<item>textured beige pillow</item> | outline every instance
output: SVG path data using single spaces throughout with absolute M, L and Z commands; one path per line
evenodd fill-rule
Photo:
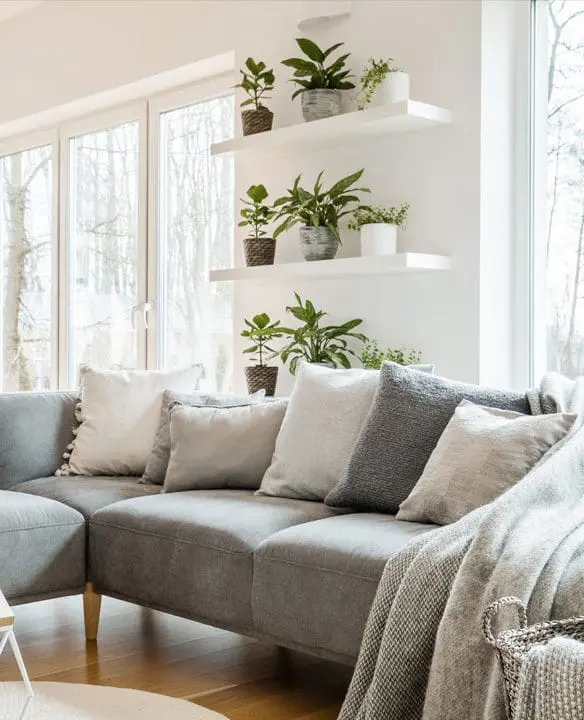
M 576 414 L 554 414 L 534 416 L 475 405 L 464 399 L 456 409 L 427 463 L 420 479 L 406 500 L 401 503 L 396 519 L 420 522 L 431 522 L 442 525 L 453 523 L 471 511 L 494 500 L 524 477 L 558 441 L 564 438 L 574 425 Z

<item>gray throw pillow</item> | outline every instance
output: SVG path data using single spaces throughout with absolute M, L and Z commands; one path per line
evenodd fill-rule
M 482 387 L 454 381 L 387 362 L 381 367 L 379 383 L 372 405 L 342 479 L 324 500 L 327 505 L 396 514 L 401 503 L 406 499 L 421 476 L 427 462 L 456 408 L 464 398 L 477 404 L 529 414 L 529 405 L 525 394 Z
M 455 522 L 473 510 L 494 500 L 519 481 L 561 440 L 570 432 L 577 416 L 573 414 L 551 414 L 530 416 L 515 412 L 477 406 L 464 399 L 456 410 L 434 449 L 420 479 L 406 500 L 401 503 L 396 519 L 417 522 L 429 522 L 443 525 Z
M 151 452 L 141 482 L 162 485 L 166 474 L 170 453 L 169 405 L 174 402 L 193 407 L 209 406 L 218 407 L 227 407 L 242 406 L 263 402 L 266 391 L 262 390 L 251 395 L 243 396 L 219 393 L 199 393 L 189 394 L 166 391 L 163 394 L 159 426 Z
M 171 453 L 164 484 L 164 492 L 205 489 L 239 488 L 258 489 L 265 472 L 271 463 L 277 436 L 286 411 L 287 401 L 282 399 L 269 403 L 255 404 L 239 407 L 189 407 L 178 404 L 171 404 L 170 412 Z

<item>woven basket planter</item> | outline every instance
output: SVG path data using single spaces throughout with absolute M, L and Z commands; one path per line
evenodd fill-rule
M 243 135 L 245 136 L 270 131 L 272 128 L 274 114 L 266 107 L 262 107 L 258 109 L 249 109 L 241 112 Z
M 249 237 L 244 239 L 244 249 L 246 264 L 248 267 L 253 266 L 274 265 L 276 242 L 273 238 L 251 238 Z
M 305 123 L 338 115 L 341 113 L 341 91 L 332 89 L 312 89 L 303 91 L 301 95 L 302 112 Z
M 328 228 L 324 227 L 308 227 L 304 226 L 300 228 L 300 236 L 301 248 L 304 258 L 308 261 L 329 260 L 334 258 L 338 250 L 339 244 L 338 240 L 334 237 Z
M 244 368 L 245 375 L 249 394 L 252 394 L 260 390 L 264 389 L 267 397 L 275 395 L 278 372 L 278 368 L 271 366 L 249 366 Z

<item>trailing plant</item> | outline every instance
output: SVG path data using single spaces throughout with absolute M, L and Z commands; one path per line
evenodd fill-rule
M 326 227 L 340 244 L 339 222 L 342 217 L 349 214 L 353 211 L 353 205 L 360 200 L 356 193 L 371 192 L 368 188 L 361 187 L 357 188 L 353 187 L 365 171 L 362 169 L 340 180 L 327 190 L 323 189 L 322 180 L 323 172 L 319 173 L 313 189 L 309 191 L 300 186 L 301 174 L 296 178 L 292 187 L 285 196 L 278 198 L 274 203 L 274 208 L 277 209 L 276 221 L 283 220 L 274 231 L 273 235 L 276 239 L 281 233 L 290 229 L 297 224 L 309 227 Z
M 265 313 L 261 313 L 254 316 L 251 321 L 246 318 L 243 323 L 248 327 L 241 332 L 241 336 L 249 340 L 250 345 L 243 350 L 243 354 L 252 354 L 256 356 L 249 359 L 258 366 L 266 366 L 269 361 L 280 354 L 271 346 L 271 342 L 284 336 L 284 329 L 280 327 L 281 321 L 272 322 L 269 316 Z
M 354 77 L 346 67 L 346 62 L 351 53 L 343 54 L 327 65 L 326 62 L 335 51 L 342 47 L 344 43 L 338 43 L 323 51 L 318 45 L 308 38 L 296 38 L 296 43 L 307 58 L 290 58 L 282 61 L 282 64 L 295 70 L 292 82 L 300 87 L 292 94 L 292 99 L 306 90 L 317 89 L 331 89 L 344 90 L 356 88 L 349 78 Z
M 356 99 L 357 106 L 359 110 L 364 110 L 366 106 L 371 102 L 377 89 L 384 81 L 390 73 L 399 71 L 399 68 L 396 67 L 392 58 L 382 58 L 378 60 L 371 57 L 368 60 L 364 68 L 359 81 L 360 91 Z
M 365 206 L 358 207 L 353 213 L 353 217 L 348 224 L 349 229 L 354 230 L 359 230 L 363 225 L 370 224 L 390 224 L 395 225 L 404 230 L 406 226 L 408 214 L 410 207 L 409 203 L 406 202 L 397 207 Z
M 408 350 L 404 349 L 393 349 L 389 348 L 384 351 L 380 349 L 377 342 L 369 339 L 365 339 L 361 352 L 361 361 L 364 368 L 371 369 L 379 369 L 384 361 L 390 361 L 402 365 L 420 364 L 422 356 L 420 351 L 413 349 Z
M 280 351 L 280 356 L 284 364 L 288 366 L 291 373 L 295 374 L 299 360 L 304 360 L 310 363 L 323 363 L 330 364 L 336 367 L 351 367 L 350 357 L 358 357 L 348 344 L 348 339 L 366 340 L 366 336 L 360 333 L 352 331 L 362 323 L 362 319 L 353 319 L 339 325 L 324 325 L 321 321 L 327 316 L 327 312 L 316 309 L 313 303 L 309 300 L 303 301 L 298 293 L 294 293 L 297 305 L 287 307 L 286 311 L 303 324 L 296 328 L 282 328 L 283 333 L 290 338 L 290 342 Z
M 249 200 L 241 198 L 246 207 L 241 208 L 240 214 L 243 219 L 238 224 L 239 228 L 248 226 L 252 228 L 253 237 L 257 239 L 263 237 L 267 234 L 264 229 L 274 217 L 276 213 L 272 207 L 264 202 L 268 196 L 268 192 L 263 184 L 249 186 L 247 193 Z
M 242 77 L 240 82 L 233 87 L 242 89 L 249 97 L 241 103 L 241 107 L 252 105 L 257 111 L 264 107 L 262 100 L 266 100 L 271 99 L 264 94 L 270 92 L 274 89 L 275 76 L 272 68 L 268 70 L 266 64 L 262 61 L 256 62 L 253 58 L 249 57 L 245 63 L 246 70 L 239 70 Z

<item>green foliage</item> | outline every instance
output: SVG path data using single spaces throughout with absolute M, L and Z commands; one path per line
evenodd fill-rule
M 307 58 L 290 58 L 282 61 L 282 64 L 295 70 L 293 79 L 290 81 L 300 86 L 292 95 L 293 99 L 305 90 L 314 89 L 336 89 L 341 90 L 352 89 L 356 86 L 348 79 L 354 77 L 346 67 L 346 62 L 351 53 L 341 55 L 327 66 L 326 62 L 329 56 L 345 43 L 338 43 L 323 51 L 312 41 L 306 38 L 297 38 L 296 43 Z
M 266 92 L 271 92 L 274 88 L 275 77 L 273 69 L 267 69 L 266 64 L 262 61 L 255 62 L 253 58 L 249 57 L 246 61 L 245 66 L 247 70 L 239 70 L 242 77 L 240 82 L 234 87 L 243 89 L 249 97 L 241 103 L 241 107 L 252 105 L 258 110 L 264 107 L 262 100 L 266 100 L 270 97 L 264 97 Z
M 365 335 L 352 331 L 362 323 L 362 319 L 354 319 L 339 325 L 321 325 L 321 321 L 328 314 L 322 310 L 316 310 L 313 303 L 307 299 L 304 303 L 298 293 L 294 293 L 297 305 L 287 307 L 286 311 L 303 324 L 296 328 L 281 328 L 285 335 L 289 337 L 291 341 L 280 351 L 280 356 L 284 364 L 288 364 L 291 373 L 295 374 L 299 360 L 305 360 L 312 363 L 329 363 L 336 367 L 351 367 L 350 357 L 357 357 L 356 353 L 348 346 L 348 339 L 366 340 Z
M 390 361 L 402 365 L 420 364 L 422 356 L 420 351 L 412 349 L 408 350 L 404 349 L 393 349 L 389 348 L 383 352 L 379 347 L 378 342 L 366 339 L 365 340 L 362 347 L 361 356 L 361 361 L 364 368 L 371 369 L 379 369 L 384 361 Z
M 363 70 L 359 83 L 360 83 L 359 94 L 356 99 L 358 110 L 364 110 L 366 105 L 371 102 L 376 91 L 390 73 L 398 71 L 392 58 L 375 60 L 374 58 L 369 58 Z
M 278 237 L 281 233 L 290 229 L 298 223 L 308 227 L 327 227 L 340 244 L 339 219 L 353 211 L 352 206 L 360 200 L 356 193 L 370 192 L 369 188 L 353 188 L 354 184 L 360 179 L 363 173 L 362 169 L 340 180 L 327 190 L 323 190 L 322 181 L 323 171 L 319 174 L 312 192 L 308 191 L 300 186 L 301 175 L 296 178 L 292 188 L 287 191 L 288 194 L 276 200 L 273 207 L 277 210 L 276 221 L 283 221 L 276 228 L 273 234 L 274 238 Z
M 250 360 L 260 366 L 265 366 L 270 360 L 279 355 L 278 351 L 274 350 L 270 344 L 273 340 L 284 336 L 284 329 L 280 327 L 280 321 L 272 322 L 269 316 L 265 313 L 261 313 L 254 316 L 251 321 L 246 318 L 244 321 L 247 327 L 241 332 L 241 336 L 249 340 L 250 345 L 243 350 L 243 353 L 256 355 Z
M 407 218 L 410 206 L 407 202 L 398 207 L 390 207 L 384 208 L 380 206 L 361 206 L 354 211 L 353 217 L 348 224 L 349 229 L 354 230 L 359 230 L 363 224 L 379 224 L 386 223 L 395 225 L 404 230 L 406 226 Z
M 238 224 L 239 227 L 251 226 L 253 230 L 253 237 L 258 238 L 265 236 L 266 232 L 262 229 L 269 224 L 276 214 L 272 207 L 264 203 L 268 196 L 268 192 L 263 184 L 249 186 L 247 193 L 249 200 L 242 198 L 240 199 L 246 206 L 241 209 L 240 214 L 243 219 Z

